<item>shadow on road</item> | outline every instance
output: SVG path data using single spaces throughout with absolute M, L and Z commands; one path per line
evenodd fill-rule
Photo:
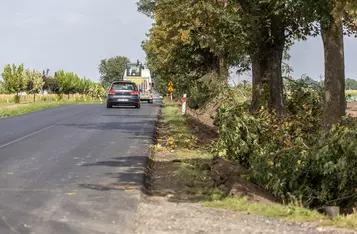
M 116 122 L 103 122 L 80 124 L 82 123 L 65 124 L 61 124 L 61 126 L 63 126 L 75 128 L 96 130 L 107 131 L 115 131 L 123 133 L 130 135 L 128 136 L 122 136 L 131 139 L 136 139 L 136 137 L 139 137 L 139 139 L 143 139 L 143 137 L 146 137 L 147 139 L 151 139 L 153 135 L 156 124 L 156 120 L 142 120 L 144 121 L 130 122 L 124 122 L 120 121 Z
M 117 190 L 122 191 L 140 191 L 149 196 L 172 196 L 169 200 L 173 202 L 197 202 L 207 198 L 206 197 L 205 193 L 209 191 L 212 185 L 210 180 L 198 180 L 195 175 L 178 173 L 182 164 L 198 165 L 208 173 L 210 160 L 201 158 L 195 158 L 184 160 L 155 161 L 145 156 L 127 156 L 125 157 L 118 157 L 111 160 L 84 164 L 81 166 L 88 167 L 102 166 L 111 167 L 116 167 L 121 172 L 113 173 L 107 173 L 100 175 L 108 178 L 115 179 L 115 182 L 108 184 L 79 184 L 78 186 L 82 188 L 100 191 L 113 191 Z M 194 199 L 189 199 L 193 194 L 188 195 L 188 193 L 200 193 L 199 197 L 194 195 Z
M 82 164 L 82 166 L 88 167 L 91 166 L 100 166 L 119 167 L 128 167 L 132 168 L 145 167 L 146 165 L 147 157 L 145 156 L 128 156 L 126 157 L 121 157 L 113 158 L 113 160 L 107 161 L 100 161 L 93 163 Z
M 88 167 L 103 166 L 112 167 L 117 167 L 120 172 L 114 173 L 107 173 L 100 175 L 102 176 L 114 179 L 116 179 L 116 182 L 105 185 L 93 184 L 79 184 L 80 187 L 88 189 L 99 190 L 103 191 L 112 190 L 125 190 L 142 189 L 144 183 L 146 168 L 148 157 L 144 156 L 127 156 L 123 157 L 118 157 L 108 161 L 100 161 L 93 163 L 88 163 L 81 166 Z

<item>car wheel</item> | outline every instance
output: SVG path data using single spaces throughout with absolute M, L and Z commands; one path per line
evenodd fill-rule
M 108 103 L 107 104 L 107 108 L 112 108 L 112 105 Z
M 136 109 L 140 109 L 140 104 L 136 105 L 135 106 Z

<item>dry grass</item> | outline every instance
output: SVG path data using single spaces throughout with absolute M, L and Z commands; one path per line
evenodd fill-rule
M 357 95 L 357 90 L 346 90 L 345 93 L 347 95 Z
M 50 94 L 44 95 L 40 94 L 36 94 L 35 98 L 37 103 L 38 102 L 51 102 L 58 101 L 58 95 L 54 94 Z M 63 101 L 82 101 L 86 98 L 86 100 L 90 100 L 90 97 L 86 97 L 84 95 L 78 94 L 72 94 L 68 95 L 64 95 L 63 97 Z M 9 104 L 13 104 L 14 102 L 14 95 L 12 94 L 0 94 L 0 105 Z M 30 94 L 26 95 L 21 95 L 20 98 L 20 103 L 26 104 L 29 103 L 33 103 L 34 101 L 34 95 Z

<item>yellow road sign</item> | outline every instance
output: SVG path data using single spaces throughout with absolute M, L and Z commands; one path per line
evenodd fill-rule
M 169 92 L 172 92 L 173 91 L 173 87 L 170 86 L 168 89 Z
M 172 87 L 173 85 L 172 81 L 171 80 L 168 84 L 169 87 Z

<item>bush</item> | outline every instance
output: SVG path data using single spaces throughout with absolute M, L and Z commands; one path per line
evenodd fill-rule
M 63 94 L 57 94 L 56 97 L 56 101 L 60 101 L 63 100 Z
M 220 136 L 214 145 L 212 151 L 216 154 L 237 162 L 248 168 L 250 172 L 248 176 L 252 181 L 263 187 L 285 202 L 294 202 L 298 200 L 308 207 L 319 207 L 325 205 L 339 205 L 344 207 L 354 205 L 357 201 L 356 191 L 357 177 L 357 171 L 355 170 L 357 163 L 357 123 L 351 119 L 346 119 L 343 125 L 336 125 L 329 132 L 324 134 L 318 130 L 322 128 L 321 113 L 321 97 L 311 90 L 301 89 L 296 89 L 289 98 L 290 106 L 287 108 L 288 112 L 284 119 L 279 119 L 267 110 L 263 109 L 253 115 L 249 111 L 247 103 L 236 105 L 225 105 L 221 107 L 216 119 L 219 123 Z
M 303 114 L 304 109 L 300 108 L 304 105 L 306 110 L 306 108 L 311 109 L 312 113 L 316 116 L 321 116 L 322 114 L 324 102 L 323 104 L 323 87 L 315 83 L 307 82 L 303 79 L 296 80 L 289 80 L 288 85 L 287 83 L 288 94 L 285 95 L 286 99 L 285 103 L 286 105 L 287 111 L 291 114 L 295 115 L 299 114 Z
M 15 104 L 19 104 L 20 102 L 20 98 L 22 98 L 18 95 L 14 95 L 14 102 Z

